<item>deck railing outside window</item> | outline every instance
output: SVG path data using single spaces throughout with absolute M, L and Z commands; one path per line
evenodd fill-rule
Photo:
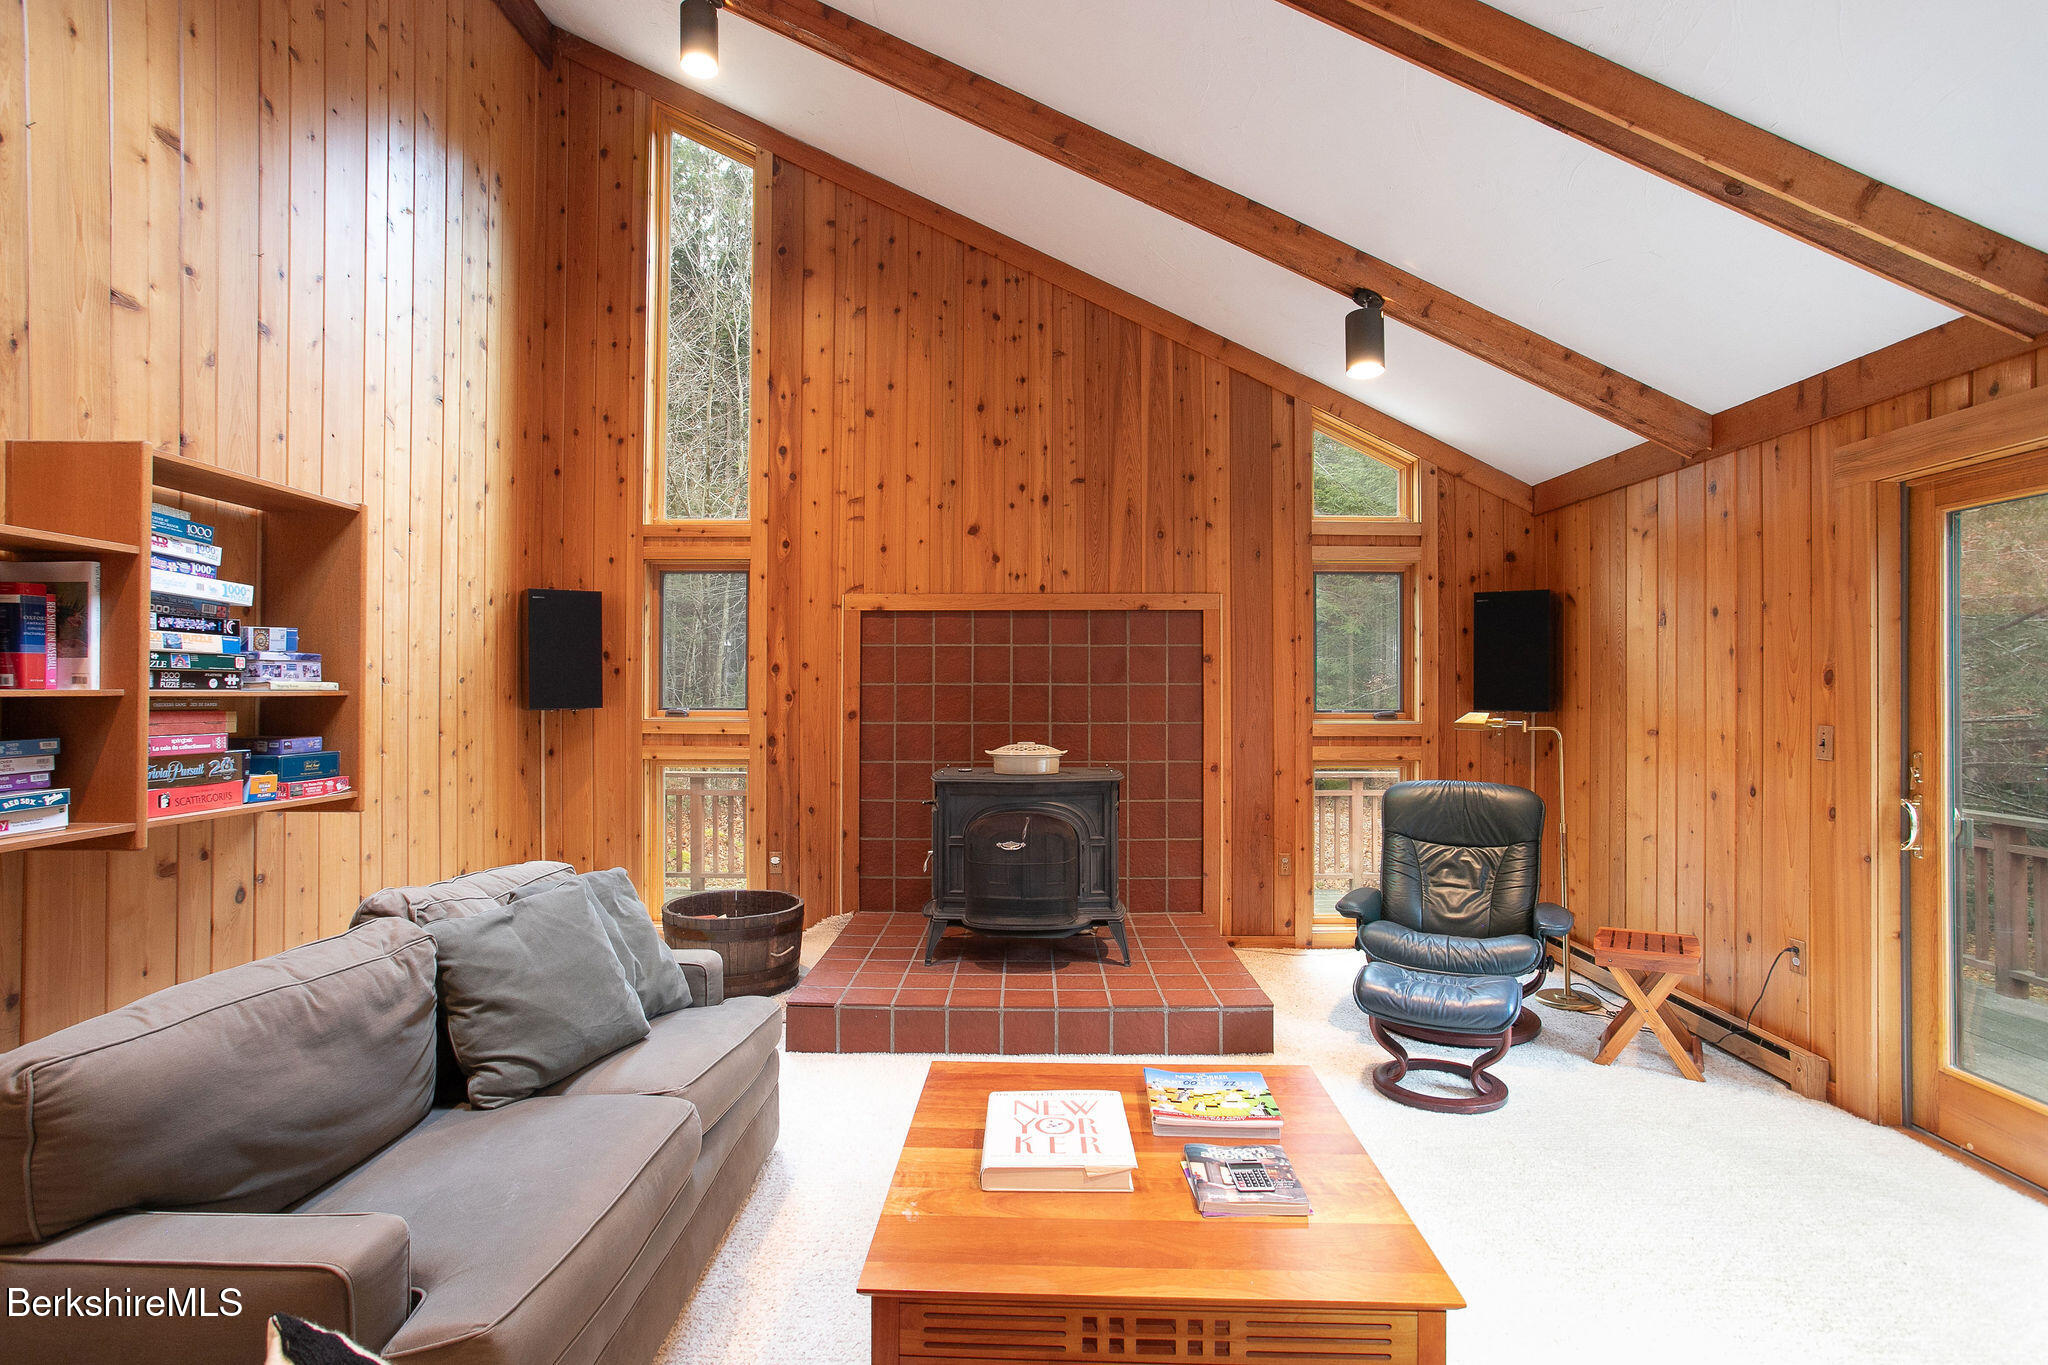
M 1958 843 L 1958 889 L 1961 908 L 1957 947 L 1965 973 L 1981 973 L 2001 996 L 2025 1000 L 2036 987 L 2048 992 L 2048 872 L 2048 821 L 1965 809 L 1966 829 Z
M 661 774 L 664 851 L 664 898 L 707 890 L 736 889 L 746 886 L 747 827 L 746 823 L 747 781 L 745 771 L 667 768 Z
M 1318 918 L 1334 918 L 1336 901 L 1348 890 L 1361 885 L 1379 884 L 1382 833 L 1381 796 L 1386 787 L 1399 780 L 1400 773 L 1390 770 L 1318 770 L 1312 806 L 1315 911 Z

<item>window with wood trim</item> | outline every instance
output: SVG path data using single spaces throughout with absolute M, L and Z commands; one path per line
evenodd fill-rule
M 1414 462 L 1398 451 L 1336 417 L 1319 412 L 1314 415 L 1311 438 L 1313 512 L 1320 530 L 1342 530 L 1346 524 L 1359 524 L 1359 529 L 1374 529 L 1369 523 L 1405 523 L 1415 519 Z
M 1314 707 L 1316 714 L 1386 719 L 1401 717 L 1407 712 L 1411 653 L 1408 638 L 1410 576 L 1400 570 L 1344 569 L 1315 572 Z
M 675 762 L 659 764 L 655 777 L 658 803 L 661 895 L 664 903 L 677 896 L 705 891 L 744 888 L 748 883 L 748 772 L 743 765 Z
M 664 715 L 744 711 L 747 705 L 748 575 L 743 568 L 693 568 L 660 570 L 657 613 L 658 709 Z
M 655 521 L 736 521 L 748 517 L 751 476 L 752 349 L 755 301 L 755 174 L 752 150 L 665 112 L 656 119 L 657 149 L 663 176 L 656 199 L 657 243 L 666 267 L 656 271 L 654 440 L 651 444 L 650 515 Z

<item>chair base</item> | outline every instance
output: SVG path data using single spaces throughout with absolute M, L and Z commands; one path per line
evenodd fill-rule
M 1389 1025 L 1376 1018 L 1368 1018 L 1370 1032 L 1393 1059 L 1374 1068 L 1373 1086 L 1382 1096 L 1410 1108 L 1443 1113 L 1477 1114 L 1495 1111 L 1507 1103 L 1508 1089 L 1504 1082 L 1486 1070 L 1504 1057 L 1511 1046 L 1512 1029 L 1499 1035 L 1476 1036 Z M 1412 1090 L 1398 1084 L 1411 1070 L 1450 1074 L 1470 1084 L 1475 1092 L 1469 1096 L 1441 1096 Z M 1440 1042 L 1448 1046 L 1485 1048 L 1471 1063 L 1440 1059 L 1415 1059 L 1401 1046 L 1400 1036 Z

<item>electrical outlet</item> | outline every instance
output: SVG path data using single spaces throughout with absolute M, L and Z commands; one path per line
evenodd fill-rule
M 1833 725 L 1824 724 L 1817 726 L 1815 758 L 1819 761 L 1833 761 L 1835 734 Z
M 1283 877 L 1291 876 L 1292 868 L 1292 855 L 1282 854 L 1279 857 L 1279 875 Z
M 1789 963 L 1789 968 L 1793 973 L 1802 975 L 1806 974 L 1806 945 L 1804 940 L 1795 938 L 1789 941 L 1790 954 Z

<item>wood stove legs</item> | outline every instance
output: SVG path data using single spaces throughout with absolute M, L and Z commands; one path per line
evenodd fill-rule
M 925 942 L 924 965 L 934 965 L 936 950 L 949 924 L 947 920 L 930 917 Z M 1120 920 L 1112 920 L 1101 926 L 1107 928 L 1121 951 L 1124 966 L 1132 966 L 1132 956 L 1124 923 Z

